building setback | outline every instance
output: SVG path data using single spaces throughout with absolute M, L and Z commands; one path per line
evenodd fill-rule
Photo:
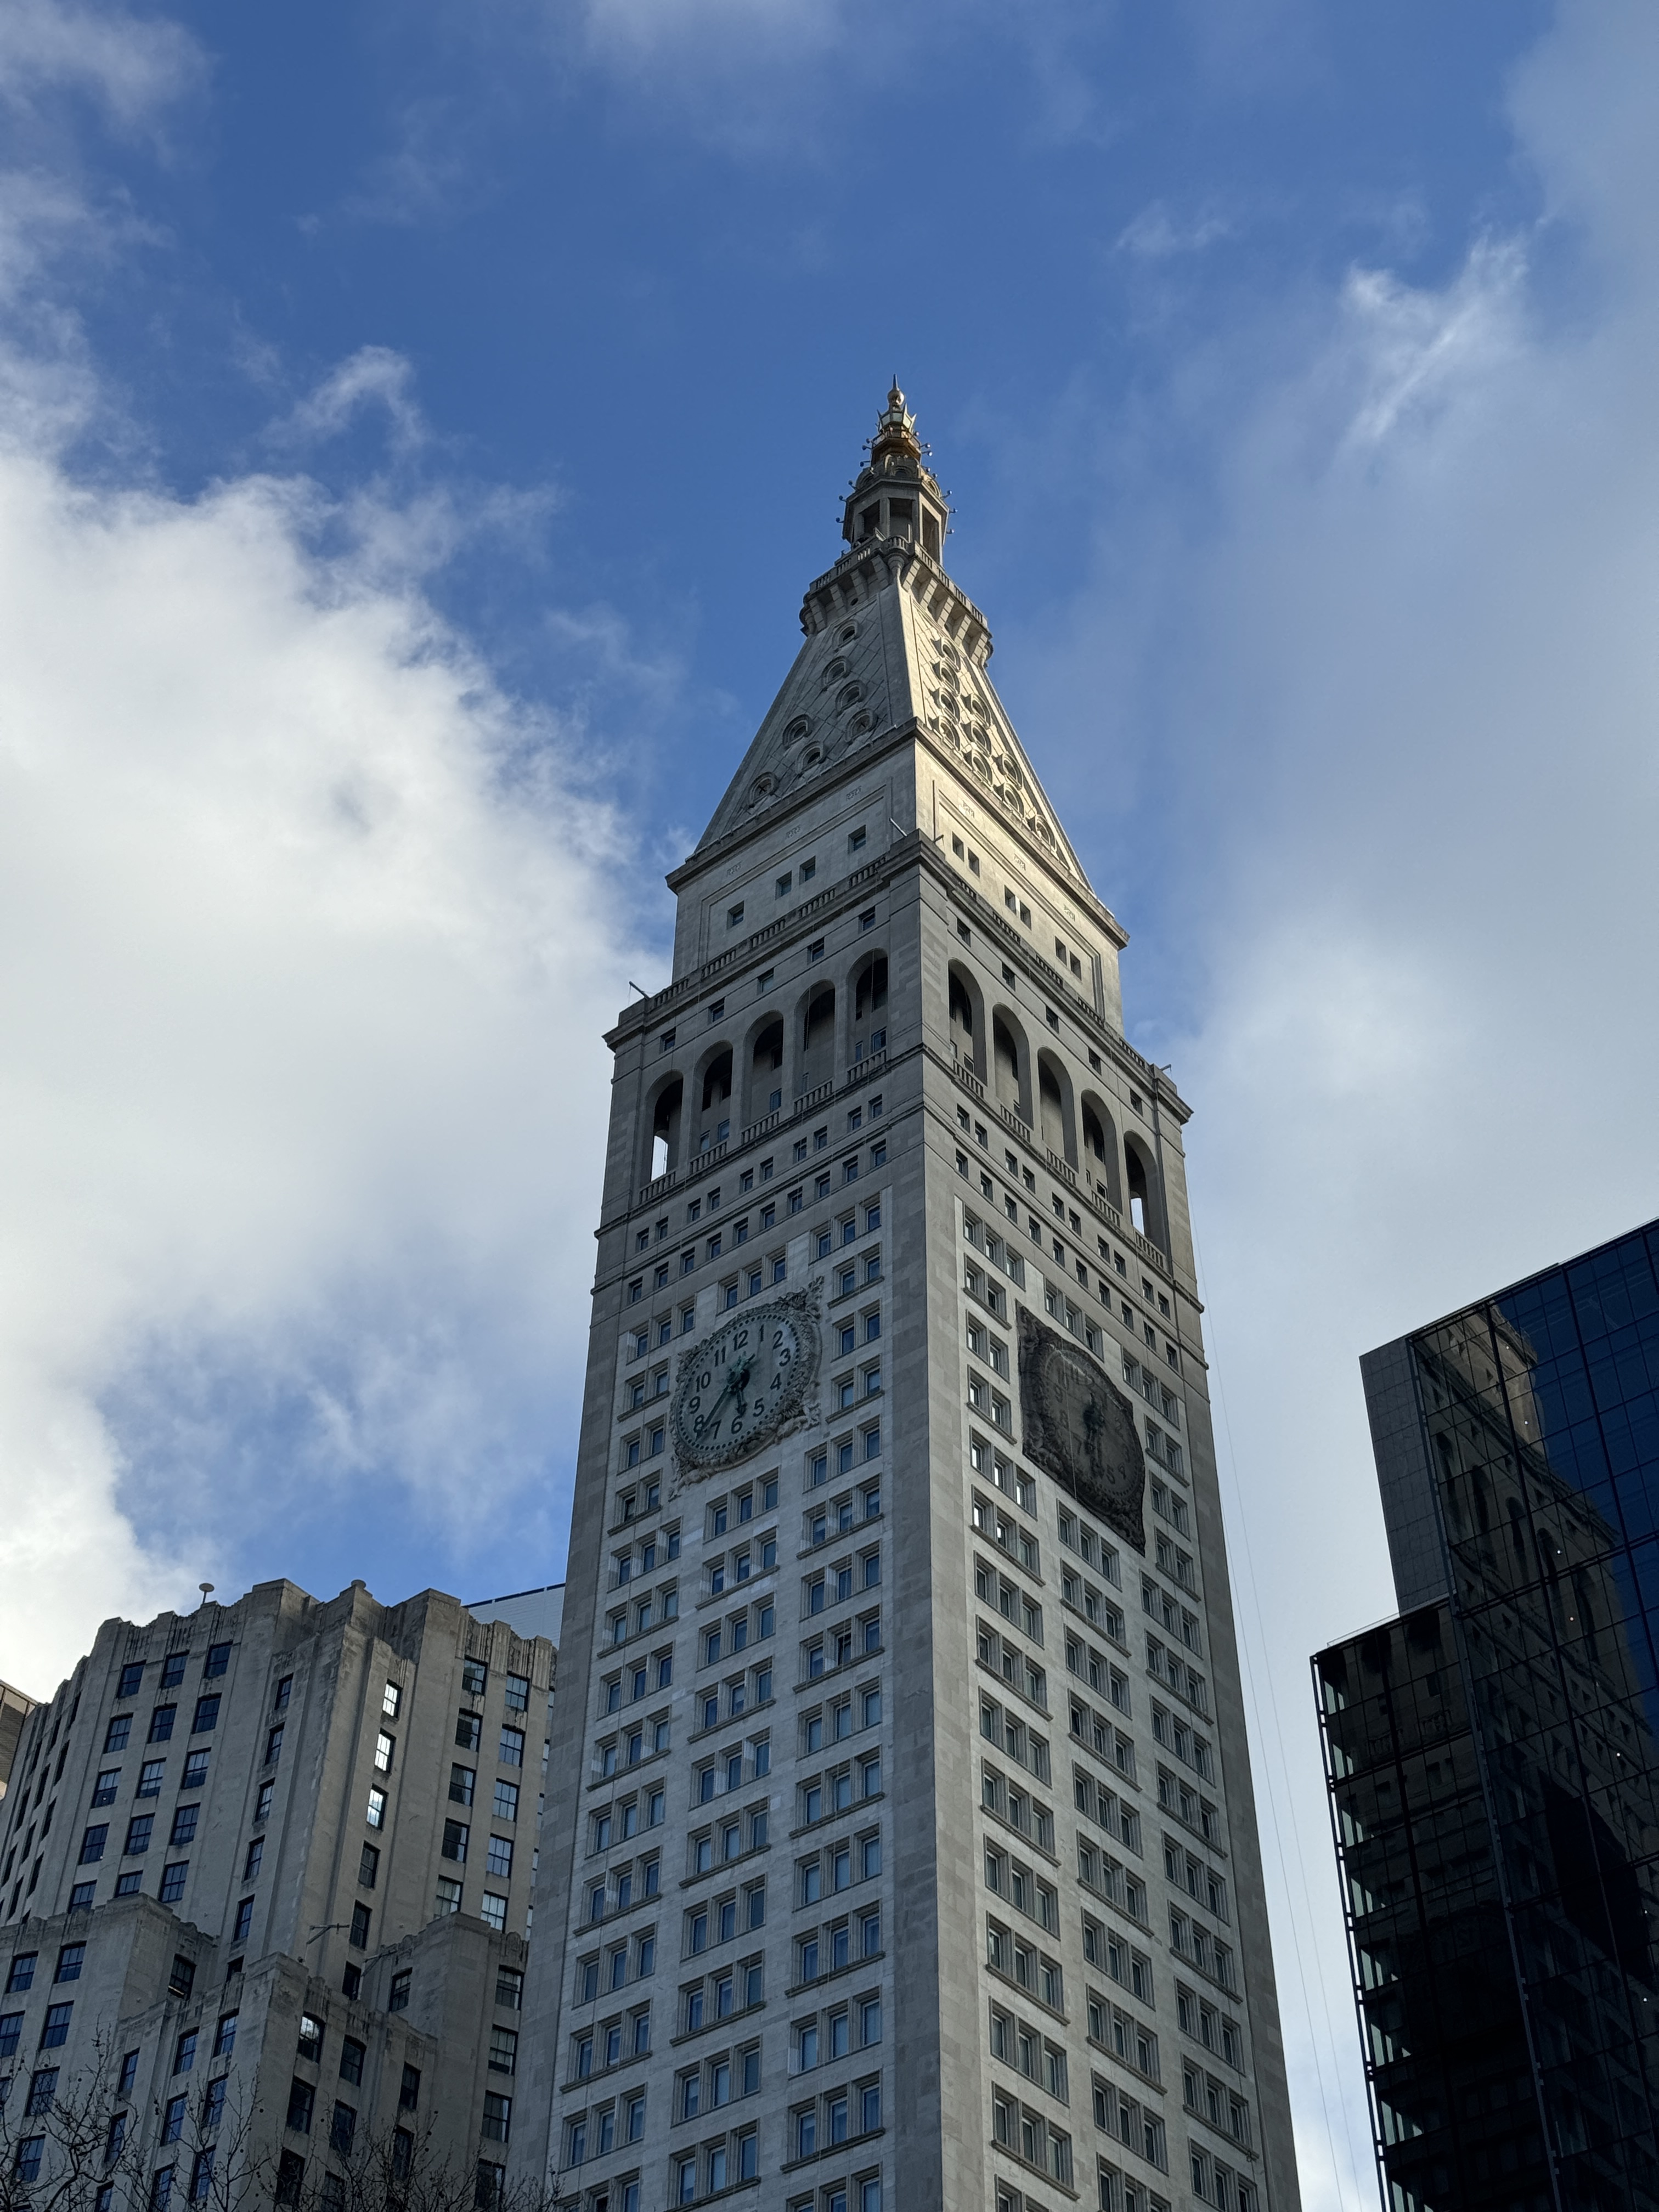
M 360 1583 L 324 1603 L 283 1581 L 260 1584 L 238 1602 L 138 1625 L 110 1620 L 70 1678 L 26 1723 L 6 1806 L 0 1864 L 0 2117 L 11 2170 L 45 2186 L 76 2125 L 94 2118 L 115 2148 L 130 2201 L 234 2202 L 250 2175 L 290 2200 L 337 2202 L 375 2159 L 462 2172 L 493 2198 L 511 2140 L 527 1927 L 554 1648 L 476 1620 L 453 1599 L 430 1590 L 395 1607 L 379 1605 Z
M 1659 2203 L 1659 1963 L 1656 1733 L 1659 1722 L 1659 1228 L 1650 1224 L 1368 1354 L 1362 1365 L 1401 1616 L 1316 1655 L 1313 1664 L 1379 2166 L 1389 2212 L 1643 2212 Z
M 0 1804 L 3 1803 L 24 1722 L 33 1707 L 34 1701 L 25 1693 L 5 1681 L 0 1681 Z
M 1188 1108 L 1123 1038 L 1117 961 L 1127 935 L 1091 890 L 990 684 L 986 623 L 940 565 L 946 510 L 895 389 L 845 514 L 846 553 L 805 593 L 801 652 L 695 853 L 669 879 L 678 902 L 672 983 L 620 1017 L 552 1756 L 572 1786 L 550 1814 L 524 2094 L 515 2155 L 580 2212 L 639 2212 L 730 2197 L 776 2212 L 1054 2212 L 1077 2203 L 1138 2212 L 1200 2200 L 1225 2212 L 1296 2212 L 1298 2202 L 1216 1477 L 1181 1145 Z

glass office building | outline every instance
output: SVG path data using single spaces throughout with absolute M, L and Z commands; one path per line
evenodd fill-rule
M 1539 1274 L 1368 1355 L 1362 1364 L 1401 1615 L 1317 1655 L 1313 1663 L 1384 2201 L 1391 2212 L 1640 2212 L 1659 2206 L 1656 1750 L 1659 1705 L 1659 1223 Z

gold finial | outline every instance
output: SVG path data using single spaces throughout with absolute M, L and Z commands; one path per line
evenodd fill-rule
M 888 394 L 886 406 L 878 417 L 878 431 L 871 447 L 872 462 L 878 465 L 885 457 L 901 455 L 909 462 L 920 459 L 921 447 L 915 434 L 915 416 L 906 409 L 904 394 L 895 375 Z

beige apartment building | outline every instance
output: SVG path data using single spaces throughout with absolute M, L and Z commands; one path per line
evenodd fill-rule
M 693 854 L 668 880 L 678 902 L 672 982 L 612 1030 L 613 1095 L 552 1749 L 568 1788 L 549 1809 L 515 2154 L 569 2212 L 640 2212 L 727 2201 L 773 2212 L 1298 2211 L 1297 2189 L 1217 1477 L 1182 1146 L 1189 1107 L 1125 1038 L 1118 963 L 1127 934 L 1091 887 L 988 679 L 989 629 L 941 563 L 948 512 L 896 388 L 845 509 L 845 551 L 805 592 L 799 653 Z
M 325 2205 L 364 2201 L 367 2176 L 443 2178 L 447 2197 L 497 2197 L 514 2131 L 526 1942 L 555 1650 L 434 1591 L 383 1607 L 358 1583 L 326 1602 L 277 1580 L 233 1603 L 137 1624 L 110 1620 L 69 1680 L 25 1720 L 0 1829 L 0 2132 L 11 2202 L 48 2201 L 55 2186 L 92 2212 L 278 2201 Z

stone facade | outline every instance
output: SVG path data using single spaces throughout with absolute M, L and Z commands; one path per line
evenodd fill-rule
M 1297 2196 L 1212 1439 L 1181 1145 L 1188 1108 L 1122 1037 L 1118 961 L 1127 935 L 1091 887 L 988 681 L 989 631 L 939 562 L 945 508 L 895 392 L 847 509 L 848 553 L 806 592 L 801 653 L 695 854 L 669 880 L 679 902 L 672 984 L 619 1020 L 553 1758 L 572 1784 L 544 1832 L 544 1903 L 529 2002 L 521 2158 L 581 2212 L 641 2212 L 731 2195 L 779 2212 L 1050 2212 L 1079 2203 L 1139 2212 L 1204 2196 L 1232 2212 L 1297 2212 Z M 1051 1342 L 1022 1383 L 1021 1326 Z
M 25 1723 L 0 1851 L 0 2063 L 8 2157 L 52 2165 L 70 2110 L 118 2124 L 125 2194 L 150 2201 L 240 2201 L 246 2188 L 328 2202 L 383 2150 L 463 2172 L 495 2194 L 511 2139 L 521 1996 L 554 1648 L 476 1620 L 453 1599 L 433 1591 L 387 1608 L 356 1584 L 329 1603 L 276 1581 L 231 1604 L 137 1625 L 111 1620 L 70 1679 Z

